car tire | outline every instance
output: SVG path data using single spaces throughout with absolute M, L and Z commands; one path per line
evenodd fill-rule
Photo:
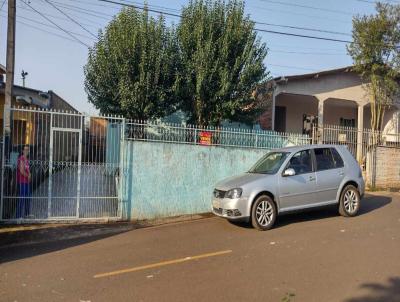
M 347 217 L 351 217 L 356 216 L 358 212 L 360 207 L 360 203 L 361 199 L 360 194 L 358 190 L 355 186 L 351 185 L 347 185 L 342 191 L 340 196 L 339 205 L 339 214 L 342 216 Z
M 277 214 L 277 209 L 275 203 L 269 196 L 263 195 L 256 199 L 252 207 L 251 216 L 251 222 L 253 227 L 258 230 L 263 231 L 268 230 L 272 228 L 276 220 Z

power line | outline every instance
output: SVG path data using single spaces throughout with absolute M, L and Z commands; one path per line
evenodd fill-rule
M 168 7 L 164 6 L 154 5 L 146 4 L 150 7 L 152 7 L 156 9 L 162 9 L 166 10 L 165 9 L 169 11 L 174 11 L 179 14 L 180 10 L 178 9 Z M 123 2 L 139 5 L 141 5 L 144 3 L 136 2 L 138 1 L 120 0 Z M 81 0 L 77 0 L 75 1 L 79 1 Z
M 274 49 L 270 49 L 269 52 L 275 52 L 280 54 L 284 53 L 285 54 L 292 54 L 309 55 L 325 55 L 330 56 L 328 55 L 335 56 L 347 56 L 347 54 L 345 53 L 332 53 L 314 52 L 304 52 L 290 51 Z
M 2 4 L 0 8 L 0 11 L 2 9 L 6 1 L 7 0 L 3 0 Z
M 22 0 L 24 4 L 25 4 L 31 8 L 34 11 L 48 21 L 67 34 L 80 43 L 85 46 L 89 48 L 90 46 L 84 42 L 79 39 L 68 31 L 63 28 L 56 23 L 54 22 L 39 11 L 37 10 L 28 3 L 27 1 L 23 0 Z
M 286 28 L 301 30 L 317 32 L 327 33 L 339 35 L 351 36 L 350 34 L 342 32 L 333 31 L 311 28 L 286 25 L 261 22 L 255 21 L 254 23 L 256 24 L 272 26 Z M 70 8 L 74 8 L 83 11 L 87 11 L 93 13 L 101 14 L 105 16 L 113 17 L 113 15 L 106 14 L 93 10 L 89 10 L 76 6 L 65 4 L 55 1 L 52 2 L 59 3 L 60 7 L 61 6 L 65 7 L 66 9 Z M 175 17 L 181 17 L 181 15 L 176 14 L 167 12 L 159 9 L 155 9 L 147 7 L 149 11 L 160 13 L 166 15 L 171 15 Z M 133 3 L 126 0 L 120 0 L 128 3 L 123 3 L 119 2 L 118 5 L 121 6 L 131 6 L 140 9 L 144 9 L 144 7 L 142 6 L 131 4 Z M 89 4 L 81 0 L 68 0 L 72 1 Z M 117 2 L 106 2 L 109 4 L 116 4 Z M 170 8 L 162 7 L 162 8 L 170 10 Z M 97 4 L 106 7 L 107 5 Z M 95 3 L 90 3 L 91 5 Z
M 79 17 L 86 20 L 92 23 L 92 24 L 85 23 L 81 22 L 81 24 L 88 26 L 99 28 L 98 27 L 103 25 L 99 23 L 89 19 L 83 17 Z M 70 21 L 66 18 L 65 18 L 46 13 L 43 13 L 43 15 L 60 20 L 66 21 Z M 17 6 L 18 9 L 20 9 L 31 12 L 33 11 L 28 8 L 26 8 L 22 6 Z
M 85 31 L 95 38 L 97 38 L 97 36 L 90 31 L 73 18 L 71 17 L 51 2 L 47 0 L 42 0 L 44 1 L 50 5 L 58 11 L 65 16 L 74 23 L 78 25 L 80 27 Z
M 80 3 L 87 5 L 95 6 L 99 7 L 103 7 L 110 8 L 108 7 L 120 8 L 120 5 L 109 6 L 111 5 L 109 4 L 92 3 L 90 0 L 68 0 L 68 1 Z M 179 13 L 179 11 L 178 9 L 170 8 L 163 6 L 147 4 L 148 7 L 151 7 L 157 9 L 163 9 L 172 12 Z M 143 5 L 143 3 L 134 1 L 122 0 L 120 1 L 128 3 L 131 3 L 129 4 Z
M 275 34 L 305 38 L 321 40 L 336 42 L 347 43 L 351 43 L 351 41 L 323 37 L 313 36 L 299 34 L 276 31 L 275 31 L 263 29 L 255 28 L 256 31 Z M 150 9 L 144 7 L 136 6 L 138 5 L 127 4 L 111 0 L 98 0 L 98 1 L 116 4 L 120 4 L 119 5 L 131 7 L 143 10 L 147 9 L 147 10 L 165 15 L 170 15 L 181 18 L 183 16 L 179 15 L 161 11 L 160 10 Z
M 319 7 L 304 5 L 292 3 L 280 1 L 268 0 L 261 0 L 261 1 L 270 3 L 282 5 L 287 6 L 297 7 L 315 10 L 322 11 L 324 11 L 332 13 L 347 15 L 352 15 L 354 14 L 344 11 L 343 11 L 331 9 Z
M 31 24 L 26 23 L 22 21 L 16 20 L 17 24 L 20 24 L 26 26 L 26 27 L 34 29 L 48 34 L 53 35 L 66 40 L 70 41 L 81 44 L 75 40 L 69 38 L 58 34 L 35 26 Z M 2 17 L 6 19 L 7 17 L 8 16 L 0 15 Z
M 17 22 L 19 18 L 20 19 L 23 19 L 37 24 L 51 28 L 55 28 L 55 29 L 59 30 L 58 28 L 50 24 L 45 23 L 23 16 L 21 16 L 17 14 Z M 68 31 L 72 34 L 77 35 L 88 39 L 92 39 L 94 38 L 78 33 L 74 33 L 76 32 Z M 0 10 L 0 11 L 4 12 L 4 10 Z M 2 17 L 6 17 L 8 16 L 4 16 Z
M 258 6 L 250 5 L 248 6 L 259 10 L 264 10 L 269 12 L 273 12 L 285 14 L 300 16 L 315 19 L 322 19 L 320 20 L 335 22 L 335 24 L 342 23 L 346 23 L 350 24 L 352 20 L 347 20 L 335 18 L 331 18 L 319 15 L 313 15 L 302 13 L 297 12 L 278 9 L 274 9 Z
M 83 13 L 86 15 L 98 18 L 105 20 L 109 20 L 110 17 L 113 17 L 113 15 L 106 14 L 98 12 L 93 13 L 93 10 L 86 9 L 72 5 L 62 3 L 55 1 L 54 2 L 56 3 L 61 7 L 70 11 L 81 13 Z
M 343 49 L 333 48 L 327 48 L 311 47 L 307 47 L 300 45 L 295 45 L 276 43 L 268 43 L 268 46 L 271 47 L 275 47 L 294 48 L 297 50 L 301 49 L 306 50 L 319 51 L 326 52 L 324 51 L 339 52 L 343 52 Z
M 340 32 L 326 30 L 309 28 L 307 27 L 301 27 L 286 25 L 275 24 L 271 23 L 261 22 L 255 21 L 254 23 L 262 25 L 274 26 L 278 27 L 294 29 L 310 31 L 326 33 L 334 34 L 339 35 L 351 36 L 351 34 Z
M 275 34 L 290 36 L 305 38 L 321 40 L 336 42 L 345 43 L 351 43 L 351 41 L 346 40 L 342 40 L 338 39 L 330 38 L 323 37 L 313 36 L 298 34 L 283 32 L 267 30 L 263 29 L 256 28 L 254 29 L 260 32 L 263 32 Z M 102 1 L 106 1 L 104 0 L 99 0 Z
M 97 0 L 99 1 L 109 3 L 117 4 L 123 6 L 132 7 L 138 9 L 144 10 L 145 9 L 148 11 L 158 13 L 165 15 L 172 16 L 180 18 L 183 17 L 179 14 L 176 14 L 150 8 L 146 7 L 146 8 L 131 4 L 118 2 L 117 1 L 107 0 Z

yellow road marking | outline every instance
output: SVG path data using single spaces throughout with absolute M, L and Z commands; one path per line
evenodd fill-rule
M 119 270 L 106 273 L 103 273 L 94 275 L 94 278 L 99 278 L 112 276 L 127 273 L 134 272 L 147 269 L 164 266 L 174 264 L 190 261 L 204 258 L 222 255 L 227 254 L 232 252 L 232 250 L 223 250 L 225 251 L 220 251 L 216 252 L 203 254 L 194 256 L 187 257 L 178 259 L 165 261 L 136 267 Z

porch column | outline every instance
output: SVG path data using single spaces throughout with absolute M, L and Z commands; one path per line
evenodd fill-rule
M 363 121 L 364 115 L 364 105 L 358 105 L 358 111 L 357 136 L 357 148 L 356 157 L 358 162 L 361 163 L 362 163 L 363 157 L 362 147 L 363 143 L 363 133 L 364 125 Z
M 274 89 L 272 100 L 271 117 L 271 130 L 274 131 L 275 129 L 275 114 L 276 98 L 276 89 Z
M 318 99 L 318 129 L 317 136 L 318 134 L 317 141 L 319 143 L 323 143 L 323 123 L 324 107 L 324 103 L 325 99 Z

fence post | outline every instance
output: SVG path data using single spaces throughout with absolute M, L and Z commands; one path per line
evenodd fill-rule
M 358 162 L 361 163 L 362 161 L 363 154 L 362 150 L 363 138 L 363 129 L 357 129 L 357 148 L 356 152 L 357 156 L 356 157 Z
M 81 117 L 81 122 L 79 130 L 79 141 L 78 146 L 79 144 L 78 157 L 78 166 L 77 185 L 77 198 L 76 213 L 76 217 L 79 218 L 80 201 L 81 189 L 80 191 L 81 185 L 81 172 L 82 152 L 82 128 L 84 127 L 85 117 L 83 114 Z
M 196 146 L 197 142 L 197 129 L 198 128 L 194 127 L 194 143 Z
M 50 140 L 49 145 L 50 143 L 49 150 L 49 168 L 48 197 L 48 206 L 47 217 L 48 219 L 51 215 L 52 192 L 52 184 L 53 156 L 53 113 L 54 112 L 50 111 Z
M 11 110 L 7 107 L 4 108 L 3 117 L 3 134 L 2 153 L 1 173 L 1 187 L 0 206 L 0 220 L 4 219 L 3 218 L 3 209 L 4 201 L 3 203 L 4 195 L 4 178 L 5 158 L 5 147 L 6 141 L 8 141 L 5 136 L 6 134 L 5 128 L 6 128 L 4 123 L 5 123 L 6 110 Z M 10 113 L 7 114 L 10 116 Z
M 375 146 L 374 145 L 371 151 L 371 168 L 370 166 L 371 178 L 370 176 L 371 187 L 374 188 L 376 187 L 376 153 L 377 147 Z
M 120 153 L 119 174 L 119 178 L 120 176 L 119 185 L 119 199 L 118 203 L 117 216 L 122 219 L 122 204 L 124 199 L 125 189 L 125 160 L 126 162 L 125 155 L 126 150 L 125 141 L 125 132 L 126 122 L 125 118 L 122 118 L 121 132 L 120 143 Z
M 318 128 L 317 126 L 313 124 L 312 127 L 312 144 L 317 144 L 318 132 Z
M 324 142 L 324 127 L 321 123 L 321 126 L 318 126 L 317 135 L 317 143 L 319 144 L 323 144 Z

